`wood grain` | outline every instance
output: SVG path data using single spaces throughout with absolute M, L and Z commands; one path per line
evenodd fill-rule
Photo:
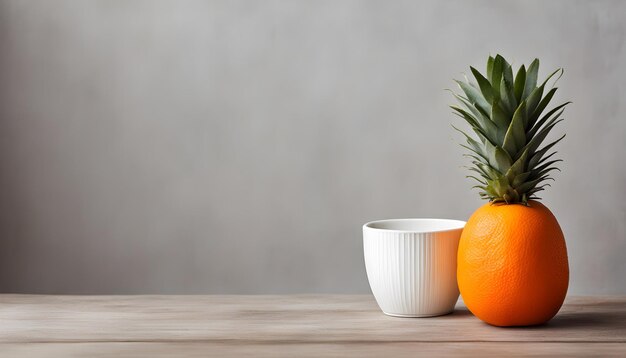
M 474 317 L 460 303 L 453 314 L 434 318 L 394 318 L 383 315 L 370 295 L 209 296 L 70 296 L 0 295 L 0 350 L 22 356 L 83 356 L 87 355 L 114 356 L 163 356 L 183 354 L 193 356 L 313 356 L 328 355 L 335 356 L 428 355 L 534 355 L 557 354 L 569 356 L 605 355 L 626 356 L 626 297 L 570 297 L 556 318 L 544 326 L 504 329 L 486 325 Z
M 356 344 L 334 343 L 313 344 L 309 343 L 287 344 L 241 344 L 198 342 L 177 342 L 169 343 L 147 342 L 110 342 L 106 343 L 49 343 L 27 344 L 0 344 L 1 356 L 18 357 L 189 357 L 365 357 L 379 358 L 406 357 L 436 357 L 459 356 L 482 357 L 515 357 L 522 356 L 545 357 L 561 356 L 566 357 L 624 357 L 624 346 L 620 343 L 567 343 L 517 343 L 492 342 L 470 343 L 466 342 L 442 343 L 409 342 L 395 343 L 364 343 Z

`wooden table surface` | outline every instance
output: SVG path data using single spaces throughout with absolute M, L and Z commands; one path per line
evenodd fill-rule
M 626 356 L 626 297 L 569 297 L 558 315 L 548 325 L 522 328 L 496 328 L 483 323 L 472 315 L 460 303 L 453 314 L 434 318 L 394 318 L 383 315 L 371 295 L 191 296 L 78 296 L 0 295 L 0 356 L 48 356 L 56 357 L 79 356 L 101 357 L 110 356 L 214 356 L 218 357 L 231 356 L 349 356 L 370 357 L 476 355 L 485 356 L 550 355 L 575 356 Z

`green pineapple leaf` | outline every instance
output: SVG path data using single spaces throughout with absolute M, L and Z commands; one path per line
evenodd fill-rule
M 530 200 L 540 199 L 536 194 L 550 185 L 546 181 L 555 180 L 550 176 L 553 172 L 561 170 L 556 166 L 562 159 L 552 159 L 556 152 L 552 148 L 563 139 L 564 135 L 542 147 L 543 142 L 555 126 L 563 120 L 561 117 L 568 102 L 559 105 L 543 113 L 547 109 L 557 90 L 554 86 L 546 91 L 547 82 L 559 73 L 557 80 L 563 75 L 563 69 L 557 69 L 547 76 L 538 87 L 539 60 L 535 59 L 529 66 L 521 65 L 514 76 L 512 66 L 500 55 L 488 56 L 486 73 L 482 74 L 475 67 L 469 67 L 477 84 L 470 82 L 467 78 L 463 81 L 456 81 L 462 93 L 453 95 L 460 104 L 450 106 L 454 114 L 462 118 L 471 130 L 468 134 L 454 126 L 465 138 L 465 142 L 460 145 L 469 151 L 464 156 L 470 158 L 472 165 L 467 169 L 473 173 L 467 177 L 478 182 L 473 188 L 479 189 L 479 196 L 494 203 L 512 204 L 517 203 L 525 204 Z
M 525 84 L 526 76 L 526 70 L 524 65 L 522 65 L 519 69 L 515 78 L 514 83 L 514 92 L 516 99 L 518 103 L 521 103 Z
M 530 94 L 536 87 L 539 65 L 539 60 L 535 59 L 528 68 L 526 74 L 526 79 L 523 92 L 522 99 L 526 99 Z

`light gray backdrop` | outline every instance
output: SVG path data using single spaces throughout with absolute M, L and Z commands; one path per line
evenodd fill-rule
M 481 202 L 464 177 L 462 151 L 450 123 L 457 121 L 447 107 L 452 98 L 445 90 L 472 65 L 482 68 L 488 54 L 502 53 L 517 66 L 539 56 L 543 75 L 560 65 L 566 69 L 556 101 L 573 100 L 557 133 L 568 132 L 558 151 L 565 162 L 543 199 L 559 219 L 567 239 L 571 271 L 570 294 L 626 294 L 626 2 L 622 1 L 135 1 L 0 1 L 0 292 L 63 293 L 226 293 L 369 292 L 362 259 L 361 225 L 368 220 L 398 217 L 444 217 L 466 219 Z

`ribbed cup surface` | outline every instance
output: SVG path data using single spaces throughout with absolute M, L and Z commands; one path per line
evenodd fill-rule
M 378 304 L 385 314 L 392 315 L 417 317 L 447 314 L 453 310 L 459 295 L 456 277 L 457 251 L 462 228 L 443 231 L 422 233 L 369 228 L 367 223 L 363 228 L 364 236 L 364 251 L 366 270 L 371 289 Z

